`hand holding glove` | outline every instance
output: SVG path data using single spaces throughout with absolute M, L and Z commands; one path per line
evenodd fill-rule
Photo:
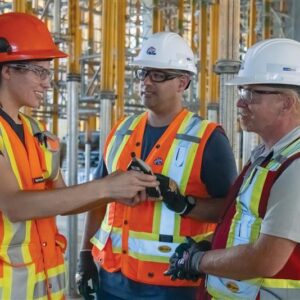
M 181 215 L 182 216 L 184 216 L 190 212 L 195 205 L 194 200 L 192 197 L 185 196 L 181 194 L 177 185 L 175 181 L 168 177 L 164 175 L 160 174 L 155 174 L 155 175 L 160 183 L 160 189 L 163 199 L 163 201 L 169 209 Z
M 97 268 L 92 255 L 91 250 L 81 250 L 79 256 L 78 269 L 76 275 L 76 282 L 79 293 L 86 300 L 94 300 L 95 298 L 93 294 L 97 293 L 99 289 L 99 277 Z
M 170 265 L 168 270 L 163 274 L 167 276 L 171 276 L 171 280 L 181 279 L 196 281 L 205 274 L 201 271 L 199 267 L 201 260 L 205 252 L 211 249 L 211 243 L 207 241 L 201 241 L 197 243 L 191 238 L 187 236 L 187 242 L 181 244 L 175 249 L 175 253 L 170 257 Z

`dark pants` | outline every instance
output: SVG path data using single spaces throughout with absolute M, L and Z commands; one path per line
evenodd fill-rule
M 97 300 L 197 300 L 197 295 L 198 287 L 170 287 L 154 285 L 139 283 L 127 278 L 120 272 L 111 273 L 104 271 L 106 270 L 101 269 L 99 273 L 100 281 L 100 291 L 97 296 Z

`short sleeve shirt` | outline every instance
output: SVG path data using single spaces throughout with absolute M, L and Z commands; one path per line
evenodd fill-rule
M 203 155 L 203 162 L 200 176 L 207 189 L 210 196 L 215 197 L 225 197 L 227 194 L 231 185 L 236 177 L 237 173 L 235 161 L 231 147 L 228 139 L 221 128 L 217 128 L 208 140 Z M 145 130 L 142 147 L 142 159 L 145 159 L 159 138 L 168 127 L 154 127 L 147 125 Z M 107 170 L 102 157 L 94 174 L 94 178 L 101 178 L 107 175 Z

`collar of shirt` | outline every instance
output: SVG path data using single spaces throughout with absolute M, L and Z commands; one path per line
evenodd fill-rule
M 272 151 L 273 153 L 273 157 L 277 155 L 281 150 L 292 142 L 298 137 L 300 137 L 300 125 L 292 130 L 287 134 L 280 139 L 277 143 L 273 145 L 273 147 L 269 149 L 264 146 L 266 145 L 262 144 L 258 145 L 251 153 L 251 163 L 254 163 L 257 159 L 266 158 Z

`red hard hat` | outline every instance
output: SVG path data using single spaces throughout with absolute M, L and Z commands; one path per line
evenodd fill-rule
M 8 13 L 0 15 L 0 63 L 2 62 L 26 60 L 39 60 L 56 58 L 67 57 L 67 54 L 59 50 L 53 41 L 52 37 L 45 24 L 35 16 L 23 13 Z

